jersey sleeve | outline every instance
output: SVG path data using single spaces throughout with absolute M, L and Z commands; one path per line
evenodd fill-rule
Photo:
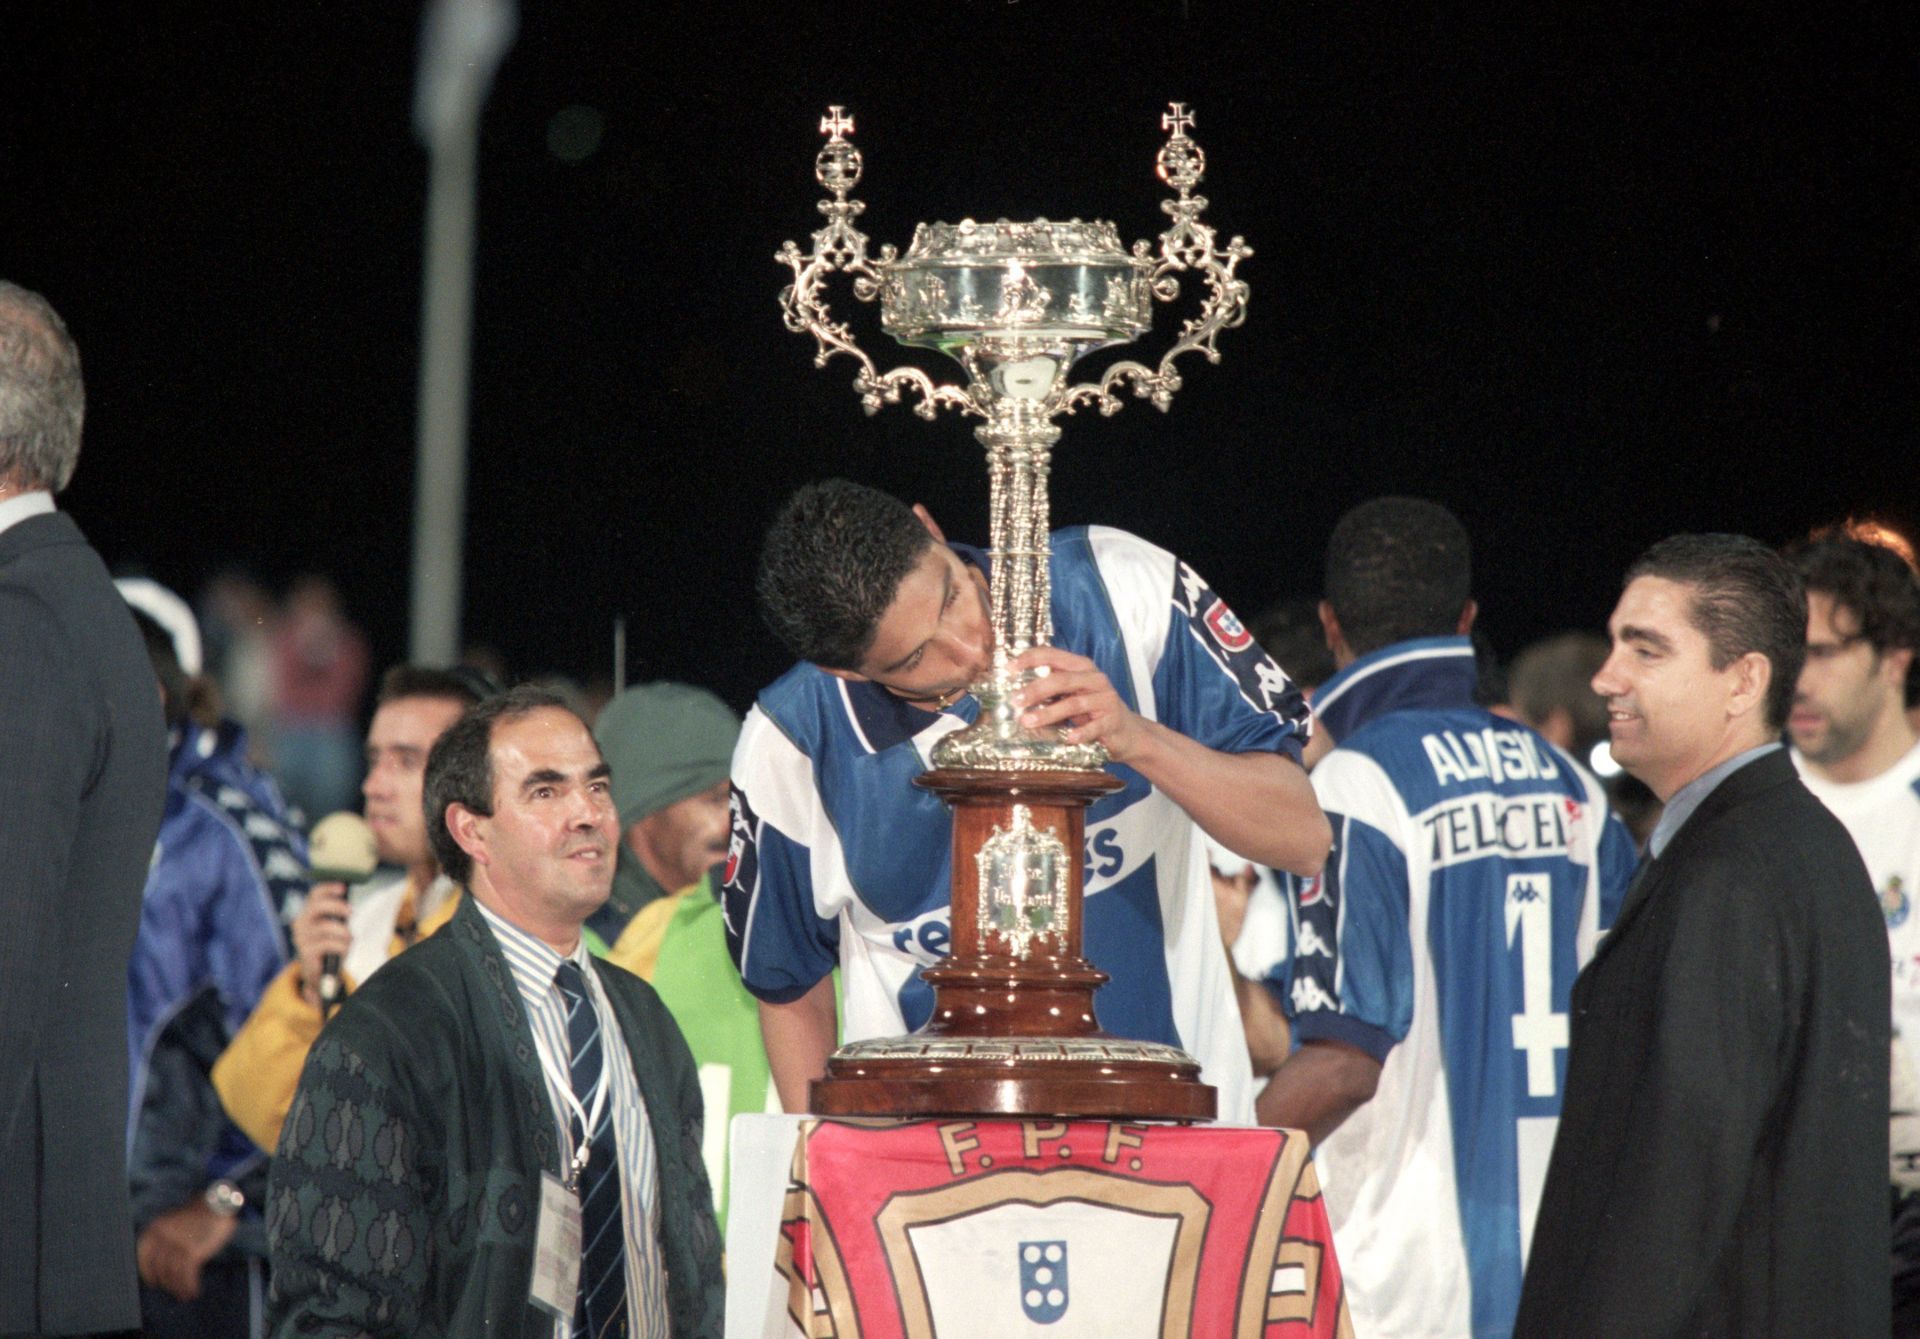
M 728 949 L 748 991 L 767 1003 L 788 1003 L 803 995 L 838 964 L 839 918 L 819 915 L 814 894 L 811 847 L 831 830 L 815 789 L 811 761 L 756 705 L 744 723 L 733 761 L 729 852 L 724 869 L 722 898 Z
M 1604 824 L 1597 853 L 1598 901 L 1598 928 L 1603 933 L 1611 928 L 1620 911 L 1626 890 L 1637 867 L 1638 857 L 1631 834 L 1619 814 L 1609 811 Z
M 1299 1041 L 1330 1040 L 1352 1045 L 1381 1062 L 1411 1028 L 1413 1001 L 1413 947 L 1409 926 L 1407 859 L 1393 834 L 1401 830 L 1399 799 L 1376 764 L 1353 755 L 1333 754 L 1314 773 L 1314 785 L 1333 829 L 1334 843 L 1322 872 L 1314 877 L 1281 876 L 1294 927 L 1289 956 L 1267 974 L 1266 982 L 1292 1020 Z
M 1157 719 L 1182 734 L 1223 753 L 1280 752 L 1298 761 L 1310 730 L 1310 716 L 1302 693 L 1199 574 L 1169 553 L 1123 532 L 1100 529 L 1091 532 L 1101 571 L 1122 628 L 1142 631 L 1159 644 L 1148 657 Z

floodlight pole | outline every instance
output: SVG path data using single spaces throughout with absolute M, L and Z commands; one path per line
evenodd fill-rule
M 426 220 L 417 437 L 409 657 L 415 663 L 443 665 L 455 662 L 460 650 L 478 135 L 480 114 L 493 75 L 512 42 L 518 18 L 514 0 L 430 0 L 426 6 L 414 112 L 414 130 L 430 154 L 430 176 Z

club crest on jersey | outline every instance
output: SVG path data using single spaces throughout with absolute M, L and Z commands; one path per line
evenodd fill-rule
M 1220 646 L 1230 654 L 1244 650 L 1253 643 L 1252 636 L 1224 601 L 1216 599 L 1204 617 L 1206 625 Z
M 1324 900 L 1325 888 L 1323 876 L 1316 875 L 1304 880 L 1299 898 L 1299 905 L 1304 908 L 1320 904 Z
M 751 838 L 750 822 L 746 814 L 744 797 L 737 789 L 730 794 L 730 837 L 728 854 L 723 873 L 723 884 L 734 883 Z
M 1886 887 L 1880 892 L 1880 901 L 1887 925 L 1891 929 L 1902 925 L 1908 917 L 1910 910 L 1910 899 L 1900 875 L 1894 874 L 1889 877 Z
M 1195 638 L 1222 670 L 1232 677 L 1242 695 L 1260 710 L 1271 712 L 1295 726 L 1304 739 L 1307 729 L 1308 714 L 1304 698 L 1282 669 L 1263 651 L 1224 600 L 1215 594 L 1193 568 L 1183 562 L 1177 564 L 1173 605 L 1188 622 Z
M 730 828 L 728 852 L 723 872 L 721 901 L 728 934 L 730 951 L 738 952 L 734 939 L 745 925 L 745 915 L 758 884 L 757 832 L 759 821 L 744 793 L 736 787 L 732 789 L 730 797 Z
M 1050 1324 L 1059 1320 L 1065 1315 L 1069 1304 L 1066 1241 L 1021 1241 L 1018 1246 L 1020 1299 L 1023 1312 L 1031 1320 L 1039 1324 Z

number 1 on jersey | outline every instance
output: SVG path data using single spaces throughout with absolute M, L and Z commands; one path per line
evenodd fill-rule
M 1523 1011 L 1512 1016 L 1513 1046 L 1526 1055 L 1528 1096 L 1551 1097 L 1557 1092 L 1556 1053 L 1569 1045 L 1568 1015 L 1554 1011 L 1552 987 L 1552 917 L 1550 876 L 1544 872 L 1509 875 L 1505 907 L 1506 940 L 1510 950 L 1519 935 Z

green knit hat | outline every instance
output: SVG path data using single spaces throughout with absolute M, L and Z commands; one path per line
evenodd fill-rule
M 740 729 L 739 717 L 713 693 L 687 684 L 657 680 L 625 690 L 610 701 L 600 714 L 593 733 L 612 772 L 612 791 L 621 830 L 671 804 L 709 788 L 728 777 L 733 748 Z

